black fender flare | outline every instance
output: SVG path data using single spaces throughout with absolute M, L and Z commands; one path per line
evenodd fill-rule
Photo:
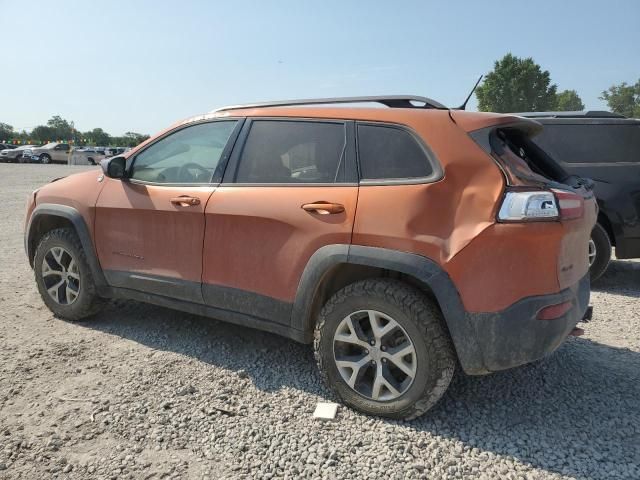
M 486 373 L 481 349 L 478 344 L 475 329 L 465 310 L 456 287 L 447 273 L 434 261 L 424 256 L 385 248 L 338 244 L 321 247 L 313 254 L 303 271 L 292 310 L 291 327 L 302 332 L 310 339 L 316 319 L 312 317 L 313 299 L 324 277 L 331 268 L 343 263 L 375 267 L 406 274 L 429 288 L 437 300 L 442 312 L 462 367 L 466 373 Z
M 30 217 L 25 230 L 24 240 L 26 253 L 30 263 L 35 253 L 35 245 L 33 241 L 33 237 L 34 233 L 32 228 L 42 217 L 49 216 L 60 217 L 70 221 L 81 243 L 96 285 L 100 289 L 105 289 L 107 285 L 88 227 L 83 217 L 78 210 L 72 207 L 65 205 L 43 203 L 36 206 Z

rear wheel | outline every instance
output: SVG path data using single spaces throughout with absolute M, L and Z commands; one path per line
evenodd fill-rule
M 79 240 L 74 231 L 66 228 L 52 230 L 45 234 L 37 247 L 34 259 L 34 271 L 38 289 L 45 304 L 55 315 L 66 320 L 74 321 L 83 319 L 98 312 L 103 302 L 97 294 L 89 265 Z
M 610 262 L 612 250 L 609 237 L 605 229 L 598 223 L 593 228 L 589 244 L 589 255 L 590 275 L 591 281 L 596 281 L 606 270 Z
M 421 292 L 404 283 L 388 279 L 372 279 L 354 283 L 337 292 L 322 309 L 315 332 L 314 342 L 315 354 L 319 369 L 326 383 L 344 403 L 365 413 L 393 418 L 411 419 L 421 415 L 431 408 L 443 395 L 450 383 L 455 370 L 456 358 L 439 309 Z

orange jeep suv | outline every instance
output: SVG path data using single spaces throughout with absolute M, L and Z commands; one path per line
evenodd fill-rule
M 425 97 L 391 96 L 303 100 L 228 107 L 178 123 L 125 154 L 102 162 L 100 171 L 92 170 L 56 180 L 32 193 L 26 217 L 25 247 L 42 299 L 56 316 L 73 322 L 94 315 L 108 297 L 134 299 L 272 332 L 313 346 L 319 369 L 327 384 L 345 403 L 364 412 L 396 418 L 414 418 L 431 408 L 446 390 L 458 365 L 467 374 L 484 374 L 532 362 L 555 350 L 589 313 L 588 243 L 598 210 L 588 183 L 574 179 L 565 184 L 530 138 L 543 128 L 535 121 L 514 116 L 453 110 Z M 359 106 L 372 101 L 388 108 Z

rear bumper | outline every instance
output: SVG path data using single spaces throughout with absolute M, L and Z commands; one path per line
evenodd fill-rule
M 475 329 L 477 342 L 481 354 L 485 372 L 499 371 L 528 363 L 541 358 L 557 349 L 579 321 L 583 319 L 587 310 L 590 296 L 590 286 L 589 273 L 576 284 L 556 294 L 529 297 L 521 300 L 500 312 L 494 313 L 467 313 L 468 321 Z M 572 300 L 573 306 L 567 313 L 553 320 L 540 320 L 536 318 L 539 310 L 550 305 L 561 303 Z

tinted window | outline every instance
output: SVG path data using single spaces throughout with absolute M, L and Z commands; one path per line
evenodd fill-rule
M 331 183 L 343 181 L 344 176 L 345 124 L 298 121 L 275 121 L 259 120 L 253 122 L 241 155 L 239 166 L 236 176 L 236 182 L 241 183 Z
M 602 163 L 625 162 L 640 162 L 640 125 L 622 124 L 599 125 L 595 124 L 546 124 L 542 132 L 533 138 L 534 142 L 549 153 L 552 157 L 563 162 L 572 163 Z
M 221 121 L 196 125 L 182 129 L 158 141 L 143 151 L 135 157 L 131 174 L 131 178 L 144 181 L 159 183 L 206 183 L 210 182 L 219 163 L 224 148 L 235 126 L 238 121 Z
M 413 136 L 407 131 L 397 128 L 383 126 L 363 125 L 358 125 L 358 145 L 359 159 L 362 179 L 398 179 L 428 177 L 433 171 L 424 151 Z

